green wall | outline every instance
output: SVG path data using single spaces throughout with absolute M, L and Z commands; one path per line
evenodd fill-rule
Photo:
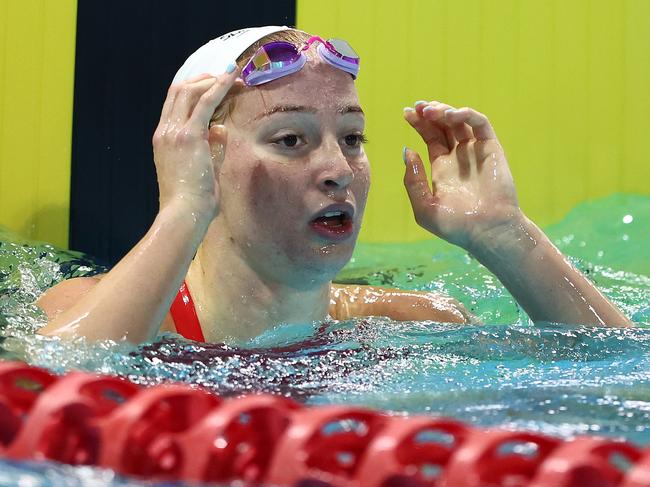
M 402 181 L 401 148 L 407 144 L 426 156 L 423 145 L 401 117 L 402 108 L 422 99 L 443 101 L 457 107 L 470 106 L 488 115 L 506 151 L 516 182 L 521 205 L 526 213 L 541 225 L 556 221 L 580 201 L 617 192 L 649 193 L 650 187 L 644 168 L 650 161 L 650 0 L 405 0 L 399 1 L 377 0 L 297 0 L 297 27 L 323 37 L 340 37 L 349 41 L 362 56 L 361 72 L 357 83 L 367 120 L 368 152 L 374 173 L 362 241 L 392 241 L 415 240 L 430 237 L 414 223 Z

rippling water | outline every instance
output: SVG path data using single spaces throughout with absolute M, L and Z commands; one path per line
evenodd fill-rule
M 555 324 L 533 325 L 496 279 L 466 254 L 439 241 L 411 244 L 360 245 L 350 265 L 339 275 L 339 281 L 388 285 L 404 288 L 438 290 L 458 298 L 486 324 L 477 327 L 426 322 L 395 322 L 379 317 L 336 323 L 323 332 L 310 325 L 282 326 L 251 341 L 237 345 L 198 345 L 171 334 L 139 347 L 113 342 L 65 342 L 32 334 L 44 318 L 30 303 L 46 288 L 65 278 L 104 271 L 84 255 L 24 241 L 0 228 L 0 358 L 24 360 L 57 372 L 79 369 L 124 375 L 139 383 L 152 384 L 169 379 L 199 384 L 226 395 L 262 390 L 282 394 L 309 404 L 343 403 L 363 405 L 400 412 L 448 415 L 481 426 L 505 426 L 530 429 L 562 437 L 593 433 L 626 438 L 643 445 L 650 444 L 650 303 L 650 197 L 619 195 L 579 206 L 560 223 L 546 229 L 553 241 L 619 306 L 640 326 L 634 329 L 587 328 Z M 1 462 L 0 486 L 20 475 L 35 478 L 30 485 L 63 485 L 60 479 L 67 478 L 70 485 L 127 485 L 105 471 Z

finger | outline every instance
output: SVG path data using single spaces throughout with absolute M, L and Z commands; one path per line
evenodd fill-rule
M 161 116 L 159 122 L 159 126 L 169 123 L 171 112 L 177 95 L 180 88 L 180 84 L 172 84 L 169 88 L 161 112 Z
M 212 77 L 209 73 L 204 73 L 181 82 L 170 85 L 161 111 L 160 123 L 167 123 L 170 119 L 173 106 L 180 91 L 185 83 L 191 83 Z
M 434 160 L 441 155 L 450 153 L 445 132 L 442 128 L 426 120 L 411 107 L 404 108 L 404 118 L 418 133 L 426 144 L 427 144 L 430 160 Z
M 476 140 L 485 140 L 496 139 L 496 135 L 487 117 L 481 113 L 468 107 L 464 107 L 447 113 L 447 118 L 453 123 L 458 123 L 462 122 L 472 129 L 473 135 Z
M 439 121 L 443 119 L 444 110 L 451 108 L 454 108 L 449 105 L 435 100 L 430 102 L 417 102 L 415 109 L 420 115 L 432 121 Z
M 203 79 L 212 78 L 216 78 L 216 76 L 208 73 L 203 73 L 196 76 L 189 78 L 184 81 L 186 83 L 192 83 L 203 80 Z
M 457 110 L 450 108 L 444 111 L 444 118 L 445 122 L 452 132 L 456 140 L 460 143 L 465 143 L 474 139 L 474 135 L 470 126 L 465 123 L 464 119 L 453 117 L 457 112 Z
M 471 128 L 475 139 L 474 148 L 476 155 L 476 166 L 479 173 L 483 170 L 483 166 L 489 157 L 504 153 L 502 149 L 491 124 L 485 115 L 469 107 L 465 107 L 446 114 L 453 121 L 463 121 L 465 125 Z M 505 157 L 498 158 L 505 161 Z
M 194 109 L 202 95 L 208 91 L 213 85 L 217 83 L 217 78 L 211 77 L 188 83 L 184 83 L 176 97 L 176 99 L 170 115 L 170 122 L 178 126 L 182 126 L 189 120 Z
M 209 123 L 216 109 L 222 101 L 237 79 L 241 70 L 238 68 L 230 73 L 225 73 L 217 78 L 217 81 L 206 91 L 200 97 L 193 111 L 189 121 L 189 125 L 201 129 L 207 129 Z
M 416 219 L 420 223 L 419 218 L 425 214 L 427 208 L 434 204 L 435 184 L 433 182 L 433 188 L 430 188 L 424 166 L 420 157 L 416 152 L 405 147 L 403 156 L 406 167 L 404 182 Z
M 423 109 L 430 105 L 434 105 L 440 102 L 435 101 L 427 101 L 419 100 L 421 101 L 417 101 L 414 105 L 415 109 L 418 113 L 418 114 L 422 115 L 422 113 Z
M 447 124 L 445 120 L 445 111 L 449 109 L 454 109 L 450 105 L 434 101 L 425 106 L 420 105 L 422 116 L 426 119 L 438 125 L 445 134 L 449 151 L 453 150 L 457 143 L 457 140 L 451 128 Z
M 457 109 L 451 108 L 446 108 L 443 114 L 444 123 L 455 139 L 458 143 L 456 147 L 456 159 L 458 163 L 458 175 L 461 180 L 467 180 L 471 174 L 472 160 L 470 149 L 470 144 L 474 139 L 472 129 L 460 119 L 454 119 L 451 115 L 455 113 Z

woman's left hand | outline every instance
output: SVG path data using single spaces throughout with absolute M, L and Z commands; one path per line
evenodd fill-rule
M 487 117 L 471 108 L 454 109 L 449 105 L 433 101 L 429 103 L 420 102 L 413 108 L 404 109 L 404 118 L 421 136 L 427 145 L 432 177 L 432 186 L 428 181 L 421 158 L 416 152 L 405 148 L 404 159 L 407 167 L 404 181 L 417 223 L 424 228 L 444 239 L 470 251 L 488 244 L 492 239 L 518 222 L 523 216 L 519 208 L 513 179 L 503 150 Z
M 536 225 L 525 217 L 519 208 L 514 184 L 505 155 L 488 120 L 484 115 L 469 108 L 454 110 L 448 105 L 436 102 L 417 104 L 415 109 L 405 109 L 405 117 L 427 143 L 432 172 L 432 186 L 430 188 L 421 158 L 413 150 L 405 152 L 406 172 L 404 180 L 417 222 L 427 230 L 467 250 L 499 279 L 533 321 L 616 326 L 633 326 L 632 322 L 568 261 Z

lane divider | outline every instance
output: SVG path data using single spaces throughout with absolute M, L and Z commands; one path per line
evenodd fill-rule
M 183 383 L 143 387 L 118 377 L 72 372 L 62 376 L 19 362 L 0 362 L 0 456 L 18 460 L 48 460 L 74 465 L 93 465 L 112 469 L 120 474 L 153 480 L 179 480 L 201 482 L 245 481 L 248 485 L 366 487 L 650 487 L 650 449 L 643 450 L 629 442 L 586 436 L 567 441 L 532 432 L 476 428 L 452 419 L 428 416 L 394 416 L 361 407 L 337 406 L 306 407 L 283 397 L 264 394 L 227 399 Z

